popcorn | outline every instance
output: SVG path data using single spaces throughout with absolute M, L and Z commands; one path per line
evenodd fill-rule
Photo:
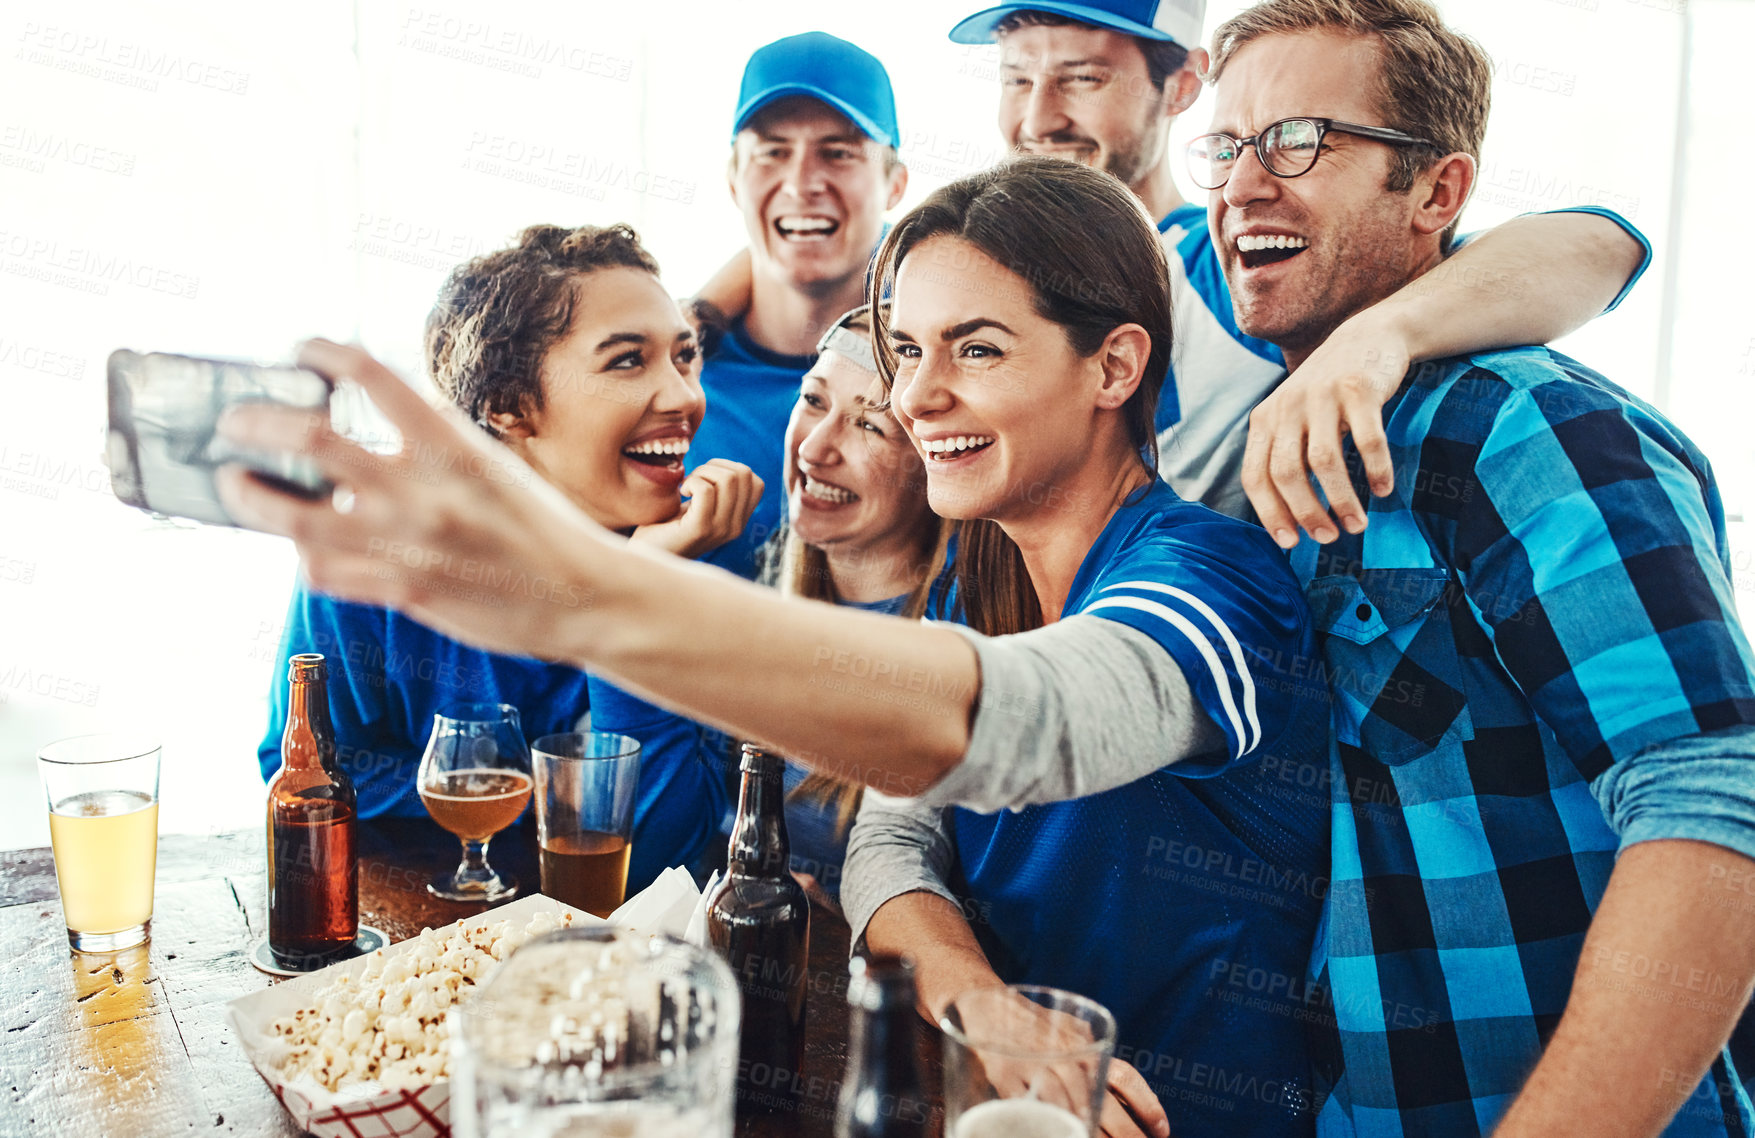
M 416 1089 L 449 1076 L 448 1012 L 488 980 L 499 963 L 528 940 L 572 923 L 573 915 L 538 912 L 521 931 L 504 919 L 484 929 L 470 929 L 461 921 L 442 930 L 424 929 L 407 951 L 388 958 L 383 948 L 370 955 L 357 977 L 343 973 L 293 1013 L 270 1021 L 271 1031 L 287 1048 L 275 1068 L 286 1082 L 306 1077 L 332 1092 L 355 1084 L 374 1083 L 388 1090 Z

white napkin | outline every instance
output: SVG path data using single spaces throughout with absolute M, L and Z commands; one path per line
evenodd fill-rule
M 707 912 L 707 904 L 722 876 L 721 871 L 716 869 L 709 878 L 696 903 L 688 919 L 686 930 L 682 935 L 684 940 L 694 945 L 707 946 L 706 924 Z
M 664 870 L 647 888 L 628 900 L 611 914 L 609 920 L 611 924 L 647 933 L 664 933 L 685 938 L 702 897 L 687 870 L 674 866 Z

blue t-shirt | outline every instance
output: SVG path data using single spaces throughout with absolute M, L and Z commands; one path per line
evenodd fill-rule
M 1323 735 L 1328 713 L 1321 681 L 1279 664 L 1313 657 L 1311 622 L 1285 558 L 1262 530 L 1182 500 L 1161 480 L 1118 510 L 1083 561 L 1063 611 L 1121 621 L 1151 637 L 1178 661 L 1196 697 L 1227 740 L 1224 752 L 1172 765 L 1130 785 L 1082 799 L 993 814 L 949 810 L 965 914 L 1001 978 L 1071 989 L 1104 1003 L 1118 1017 L 1118 1058 L 1131 1062 L 1154 1088 L 1178 1134 L 1307 1135 L 1315 1125 L 1305 1027 L 1311 995 L 1302 979 L 1327 888 Z
M 751 341 L 741 319 L 729 328 L 715 351 L 702 368 L 701 383 L 706 400 L 706 413 L 687 454 L 686 469 L 690 472 L 714 457 L 747 464 L 765 483 L 761 500 L 741 535 L 700 558 L 753 581 L 759 569 L 759 550 L 780 527 L 783 501 L 782 474 L 785 430 L 804 374 L 814 364 L 815 355 L 793 356 L 770 351 Z
M 1236 323 L 1231 295 L 1214 248 L 1206 207 L 1186 203 L 1163 218 L 1157 225 L 1170 270 L 1174 345 L 1171 368 L 1161 392 L 1156 422 L 1162 475 L 1182 496 L 1236 517 L 1253 517 L 1240 481 L 1250 411 L 1286 376 L 1283 354 L 1276 346 L 1242 333 Z M 1615 212 L 1592 206 L 1549 211 L 1594 213 L 1617 223 L 1645 248 L 1645 259 L 1608 307 L 1615 308 L 1642 276 L 1652 257 L 1649 243 L 1639 230 Z
M 518 707 L 527 742 L 547 734 L 577 730 L 598 696 L 592 679 L 575 667 L 480 650 L 461 644 L 391 609 L 339 600 L 312 592 L 301 584 L 294 589 L 270 693 L 268 726 L 259 748 L 259 764 L 265 780 L 278 770 L 287 709 L 289 658 L 295 653 L 320 652 L 327 658 L 329 704 L 340 764 L 354 782 L 361 817 L 426 815 L 416 784 L 419 765 L 438 709 L 454 702 L 503 702 Z M 630 894 L 644 888 L 665 865 L 692 865 L 715 832 L 723 805 L 717 777 L 710 778 L 667 747 L 645 747 L 635 809 L 634 842 L 628 885 Z

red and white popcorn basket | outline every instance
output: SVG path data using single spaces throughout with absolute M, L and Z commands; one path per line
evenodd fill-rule
M 291 1047 L 271 1030 L 272 1022 L 316 1003 L 316 995 L 343 975 L 361 976 L 370 956 L 346 961 L 229 1002 L 225 1014 L 241 1041 L 247 1057 L 298 1126 L 319 1138 L 450 1138 L 450 1083 L 444 1079 L 416 1088 L 388 1089 L 375 1082 L 344 1083 L 334 1092 L 305 1075 L 286 1082 L 278 1069 Z M 650 887 L 625 903 L 606 921 L 537 893 L 462 920 L 463 927 L 478 932 L 506 920 L 514 931 L 522 931 L 538 913 L 572 914 L 574 927 L 611 923 L 641 931 L 682 935 L 701 897 L 687 872 L 674 868 L 665 871 Z M 388 958 L 414 951 L 418 938 L 411 938 L 372 953 Z

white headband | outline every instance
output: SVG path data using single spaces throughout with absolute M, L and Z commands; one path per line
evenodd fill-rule
M 865 370 L 876 373 L 877 367 L 868 336 L 856 332 L 838 323 L 823 335 L 817 346 L 818 353 L 833 351 Z

